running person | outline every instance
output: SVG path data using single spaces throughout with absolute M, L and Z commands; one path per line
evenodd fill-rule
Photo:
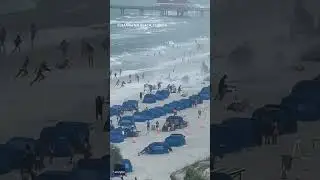
M 36 76 L 34 80 L 30 82 L 30 86 L 31 86 L 37 81 L 39 82 L 45 79 L 45 77 L 43 73 L 46 71 L 49 71 L 50 73 L 51 69 L 49 69 L 45 61 L 43 61 L 40 65 L 38 69 L 36 69 Z
M 20 46 L 22 42 L 22 39 L 19 33 L 18 33 L 14 41 L 15 48 L 13 49 L 12 54 L 16 52 L 16 51 L 20 52 L 21 50 Z
M 38 30 L 35 24 L 36 23 L 32 23 L 30 26 L 30 32 L 31 44 L 32 50 L 34 46 L 34 41 L 36 37 Z
M 29 60 L 30 61 L 28 56 L 26 56 L 26 58 L 22 66 L 19 70 L 16 76 L 14 77 L 16 78 L 22 76 L 20 75 L 24 76 L 28 75 L 28 71 L 27 68 L 29 64 Z

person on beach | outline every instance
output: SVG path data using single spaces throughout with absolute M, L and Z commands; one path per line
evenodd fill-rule
M 141 101 L 143 97 L 143 93 L 141 91 L 139 95 L 140 99 Z
M 87 42 L 86 50 L 87 48 L 88 58 L 89 67 L 93 68 L 94 64 L 93 61 L 94 63 L 93 59 L 94 60 L 93 58 L 94 54 L 94 48 L 92 44 L 88 43 Z
M 287 179 L 287 174 L 289 170 L 290 172 L 292 165 L 292 161 L 293 159 L 291 155 L 282 155 L 281 164 L 281 177 L 279 178 L 283 179 Z
M 122 81 L 121 86 L 122 87 L 124 87 L 125 83 L 126 85 L 125 81 Z
M 103 40 L 102 44 L 101 44 L 104 51 L 105 52 L 107 52 L 108 48 L 109 48 L 110 42 L 109 36 L 107 37 Z
M 34 80 L 30 82 L 30 86 L 31 86 L 37 81 L 39 82 L 45 79 L 45 77 L 43 73 L 45 72 L 49 72 L 52 70 L 46 65 L 48 64 L 44 61 L 40 64 L 39 68 L 38 68 L 34 71 L 36 71 L 36 76 Z
M 27 75 L 28 75 L 28 68 L 27 70 L 30 61 L 28 56 L 26 56 L 25 60 L 22 66 L 22 68 L 21 66 L 18 72 L 15 77 L 16 78 L 23 76 L 21 77 L 23 77 Z
M 115 71 L 114 76 L 116 79 L 117 77 L 117 73 Z
M 180 94 L 182 90 L 181 87 L 181 85 L 179 85 L 178 90 L 179 95 Z
M 158 133 L 160 131 L 159 127 L 159 123 L 160 122 L 156 121 L 156 129 Z
M 22 39 L 19 33 L 17 33 L 17 35 L 14 41 L 14 44 L 15 46 L 11 53 L 12 54 L 16 52 L 16 51 L 20 52 L 21 50 L 21 46 L 20 48 L 22 41 Z
M 61 50 L 63 57 L 66 57 L 68 53 L 70 43 L 65 39 L 63 39 L 60 44 L 59 47 L 60 51 Z
M 219 99 L 221 101 L 223 99 L 226 92 L 226 87 L 227 89 L 226 84 L 226 79 L 229 77 L 225 74 L 220 80 L 219 82 L 218 93 L 216 99 Z
M 102 116 L 103 108 L 103 101 L 104 101 L 102 97 L 101 96 L 97 96 L 95 100 L 96 108 L 96 120 L 99 120 L 99 118 L 102 122 L 103 118 Z
M 81 39 L 81 57 L 83 57 L 86 53 L 86 45 L 87 43 L 85 39 Z
M 158 90 L 161 89 L 161 82 L 158 82 L 157 86 Z
M 202 113 L 201 109 L 199 109 L 198 112 L 198 120 L 200 118 Z
M 120 83 L 120 79 L 118 79 L 115 86 L 118 86 Z
M 66 57 L 64 61 L 61 63 L 56 64 L 56 68 L 59 69 L 63 70 L 61 69 L 67 69 L 71 68 L 71 63 L 68 57 Z
M 1 27 L 0 34 L 0 51 L 1 53 L 5 53 L 6 49 L 5 43 L 6 41 L 7 32 L 5 28 L 6 27 Z
M 30 26 L 30 34 L 31 46 L 32 50 L 34 46 L 34 41 L 36 37 L 38 30 L 35 24 L 36 23 L 32 23 Z
M 278 123 L 279 122 L 275 121 L 273 123 L 272 141 L 273 146 L 274 145 L 278 143 L 278 138 L 279 134 Z

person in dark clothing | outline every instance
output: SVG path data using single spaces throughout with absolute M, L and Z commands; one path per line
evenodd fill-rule
M 66 57 L 62 63 L 60 63 L 56 64 L 56 68 L 58 69 L 62 69 L 60 70 L 65 69 L 70 69 L 71 68 L 71 64 L 69 58 Z
M 141 101 L 143 97 L 143 93 L 141 91 L 140 93 L 139 97 L 140 95 L 140 99 Z
M 38 30 L 35 24 L 36 23 L 32 23 L 30 26 L 30 31 L 31 45 L 32 49 L 34 46 L 34 41 L 37 34 Z
M 221 101 L 223 99 L 227 89 L 226 89 L 227 87 L 226 82 L 225 82 L 228 77 L 229 76 L 225 75 L 220 79 L 219 83 L 218 92 L 217 98 L 215 99 L 219 99 Z
M 69 47 L 69 42 L 65 39 L 63 40 L 62 40 L 59 46 L 60 51 L 61 50 L 63 57 L 66 57 L 68 53 Z
M 201 116 L 201 114 L 202 112 L 200 108 L 198 111 L 198 120 Z
M 161 82 L 158 82 L 157 86 L 158 90 L 161 88 Z
M 99 117 L 102 122 L 103 119 L 102 115 L 103 109 L 103 98 L 101 96 L 97 96 L 96 99 L 96 120 L 99 120 Z
M 85 139 L 84 148 L 84 159 L 89 159 L 92 155 L 91 150 L 91 146 L 89 142 L 89 139 L 87 138 Z
M 181 88 L 181 84 L 178 88 L 178 93 L 180 93 L 182 89 Z
M 7 33 L 5 27 L 2 27 L 0 31 L 0 51 L 1 53 L 5 53 L 6 49 L 6 46 L 5 45 Z
M 126 85 L 125 81 L 122 81 L 121 86 L 122 87 L 124 87 L 125 83 Z
M 18 33 L 14 41 L 14 43 L 15 47 L 11 53 L 12 54 L 16 52 L 16 51 L 20 52 L 21 50 L 20 46 L 22 42 L 22 39 L 19 33 Z
M 21 170 L 21 174 L 22 176 L 26 175 L 23 173 L 25 173 L 30 176 L 32 180 L 33 179 L 35 178 L 35 174 L 33 170 L 33 166 L 35 161 L 35 157 L 34 153 L 31 148 L 29 144 L 28 143 L 25 147 L 25 155 L 23 161 L 23 165 Z
M 282 155 L 281 164 L 281 179 L 287 179 L 287 174 L 289 170 L 290 172 L 292 165 L 292 161 L 293 159 L 291 155 Z
M 115 86 L 118 86 L 120 83 L 120 79 L 118 79 Z
M 110 45 L 110 41 L 109 37 L 107 37 L 103 40 L 102 45 L 102 49 L 103 47 L 104 52 L 108 52 L 107 51 Z
M 156 121 L 156 128 L 158 132 L 159 130 L 159 123 L 160 122 Z
M 114 76 L 116 79 L 117 77 L 117 73 L 115 71 Z
M 92 45 L 89 43 L 87 43 L 86 47 L 88 55 L 88 59 L 89 67 L 93 68 L 94 64 L 94 60 L 93 62 L 94 59 L 93 56 L 94 58 L 94 49 L 93 45 Z
M 147 132 L 151 131 L 150 130 L 150 121 L 148 119 L 147 124 Z
M 278 134 L 279 136 L 278 124 L 275 120 L 273 123 L 272 130 L 272 144 L 274 144 L 274 145 L 278 143 Z
M 36 69 L 36 76 L 34 80 L 30 82 L 30 86 L 32 86 L 36 81 L 40 82 L 40 81 L 45 79 L 45 77 L 43 73 L 49 71 L 50 73 L 51 69 L 47 66 L 47 64 L 44 60 L 40 65 L 38 69 Z
M 22 66 L 19 70 L 15 77 L 16 78 L 21 76 L 25 77 L 24 76 L 28 75 L 28 68 L 27 70 L 30 61 L 28 56 L 26 56 L 26 58 Z

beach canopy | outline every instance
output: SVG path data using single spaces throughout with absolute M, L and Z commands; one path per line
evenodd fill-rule
M 122 106 L 122 110 L 125 111 L 133 111 L 138 109 L 138 101 L 136 100 L 128 100 L 124 102 L 123 102 Z
M 150 143 L 142 152 L 143 155 L 143 153 L 152 154 L 166 154 L 170 152 L 171 150 L 170 146 L 167 143 L 163 142 L 152 142 L 154 143 Z
M 119 115 L 120 114 L 122 110 L 122 106 L 120 105 L 112 105 L 114 106 L 110 107 L 110 116 L 112 116 Z
M 147 112 L 146 114 L 146 111 L 141 111 L 143 112 L 135 112 L 133 115 L 134 121 L 137 122 L 143 122 L 154 119 L 151 117 L 153 116 L 149 116 Z
M 133 171 L 133 167 L 131 161 L 128 159 L 124 159 L 123 158 L 122 163 L 124 166 L 126 173 L 134 172 Z
M 292 114 L 294 116 L 300 121 L 316 121 L 320 119 L 320 112 L 319 110 L 320 106 L 319 104 L 314 102 L 315 101 L 311 101 L 294 96 L 288 96 L 284 98 L 283 98 L 280 105 L 288 108 Z
M 152 104 L 152 103 L 156 103 L 156 99 L 157 100 L 155 95 L 153 94 L 146 94 L 143 99 L 143 103 Z
M 166 138 L 165 139 L 165 143 L 166 143 L 171 147 L 178 147 L 182 146 L 186 144 L 185 136 L 181 134 L 172 134 Z
M 158 90 L 155 94 L 157 100 L 164 100 L 168 98 L 170 94 L 169 90 Z
M 120 128 L 117 128 L 110 131 L 110 142 L 113 143 L 120 143 L 124 142 L 124 141 L 126 137 L 124 130 Z

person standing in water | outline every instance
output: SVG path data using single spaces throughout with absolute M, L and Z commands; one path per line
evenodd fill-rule
M 32 23 L 30 26 L 30 34 L 31 46 L 32 50 L 34 46 L 34 41 L 36 37 L 38 30 L 35 24 L 36 23 Z

